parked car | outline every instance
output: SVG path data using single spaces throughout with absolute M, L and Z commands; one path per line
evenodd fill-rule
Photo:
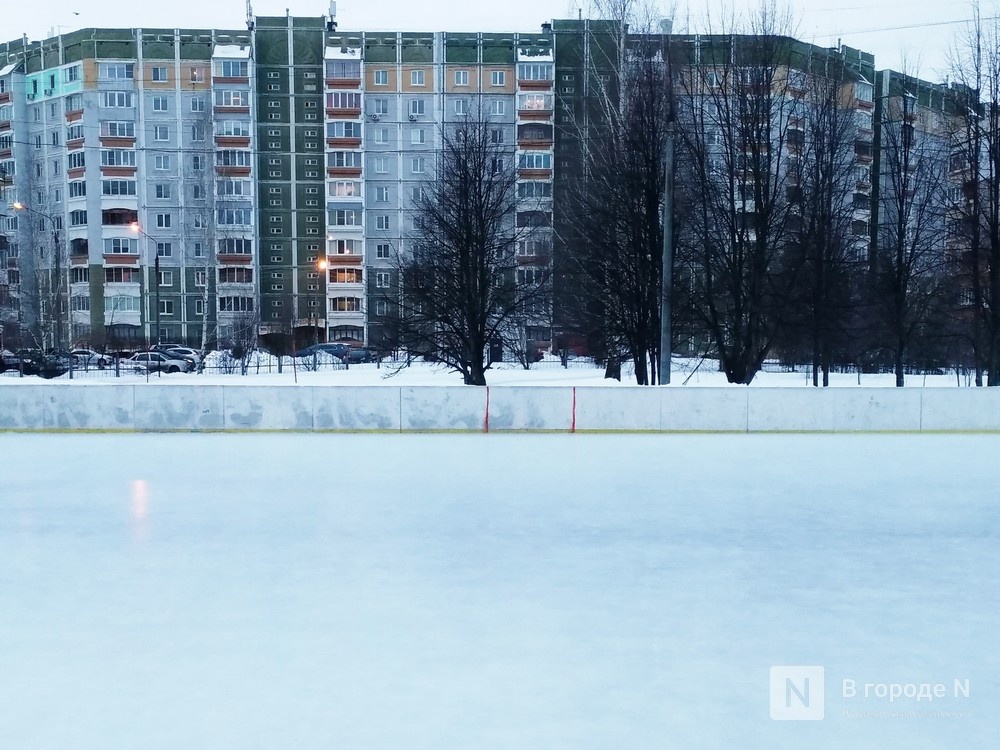
M 25 375 L 37 375 L 44 378 L 53 378 L 58 377 L 68 372 L 75 363 L 74 359 L 68 353 L 60 352 L 52 352 L 46 353 L 36 349 L 32 350 L 18 350 L 16 355 L 20 363 L 14 366 L 19 367 Z
M 138 370 L 145 370 L 151 372 L 165 372 L 169 373 L 184 372 L 189 372 L 194 368 L 191 359 L 174 358 L 164 352 L 154 351 L 137 353 L 127 360 L 128 366 Z
M 177 346 L 178 347 L 159 348 L 155 350 L 171 355 L 175 355 L 193 360 L 196 366 L 204 359 L 202 353 L 192 348 Z
M 375 362 L 377 358 L 374 352 L 371 350 L 363 348 L 352 348 L 343 358 L 344 361 L 350 364 Z
M 1 349 L 0 352 L 0 373 L 1 373 L 7 370 L 14 370 L 19 369 L 21 360 L 15 353 L 5 349 Z
M 91 368 L 104 369 L 113 364 L 113 358 L 109 355 L 100 353 L 87 349 L 74 349 L 70 353 L 75 359 L 78 366 L 86 368 Z
M 334 345 L 322 343 L 315 344 L 295 352 L 294 357 L 298 358 L 305 357 L 312 357 L 314 354 L 328 356 L 339 359 L 347 352 Z

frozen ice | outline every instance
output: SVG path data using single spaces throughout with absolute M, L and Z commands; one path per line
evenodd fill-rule
M 61 435 L 0 434 L 0 748 L 22 750 L 158 749 L 481 749 L 796 748 L 909 749 L 994 746 L 1000 729 L 998 482 L 996 435 Z M 769 717 L 769 669 L 776 665 L 819 665 L 825 668 L 826 703 L 823 721 L 772 721 Z M 863 698 L 864 683 L 946 683 L 949 696 L 931 703 Z M 912 717 L 861 718 L 844 712 L 915 711 Z M 969 699 L 952 696 L 953 680 L 970 680 Z M 856 679 L 860 696 L 843 698 L 841 680 Z

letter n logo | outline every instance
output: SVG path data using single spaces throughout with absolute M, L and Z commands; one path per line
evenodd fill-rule
M 823 720 L 825 711 L 825 697 L 824 668 L 820 666 L 772 666 L 770 670 L 770 719 L 775 720 Z

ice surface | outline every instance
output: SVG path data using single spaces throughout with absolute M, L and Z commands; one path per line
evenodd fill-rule
M 11 435 L 0 437 L 0 747 L 19 750 L 162 749 L 489 749 L 778 748 L 993 748 L 998 735 L 998 614 L 1000 607 L 997 489 L 1000 436 L 738 436 Z M 772 665 L 822 665 L 826 671 L 826 719 L 814 722 L 770 721 L 768 672 Z M 945 682 L 949 698 L 930 704 L 841 697 L 843 678 L 866 682 Z M 951 718 L 849 718 L 843 711 L 946 710 L 962 714 Z M 970 680 L 970 699 L 952 698 L 953 679 Z

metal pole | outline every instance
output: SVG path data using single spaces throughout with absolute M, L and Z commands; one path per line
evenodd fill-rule
M 664 180 L 665 180 L 662 223 L 663 227 L 661 288 L 661 320 L 660 343 L 659 382 L 662 386 L 670 383 L 671 369 L 672 323 L 672 283 L 673 249 L 672 244 L 673 220 L 674 123 L 671 118 L 666 125 Z
M 156 341 L 158 345 L 161 343 L 160 334 L 160 264 L 158 251 L 154 243 L 154 273 L 155 295 L 155 302 L 156 306 L 155 313 Z
M 59 234 L 54 221 L 50 215 L 49 220 L 52 227 L 55 258 L 54 260 L 55 276 L 55 291 L 53 297 L 55 306 L 54 315 L 54 323 L 55 327 L 54 336 L 54 348 L 58 351 L 62 351 L 61 320 L 60 287 L 61 277 L 61 258 Z

